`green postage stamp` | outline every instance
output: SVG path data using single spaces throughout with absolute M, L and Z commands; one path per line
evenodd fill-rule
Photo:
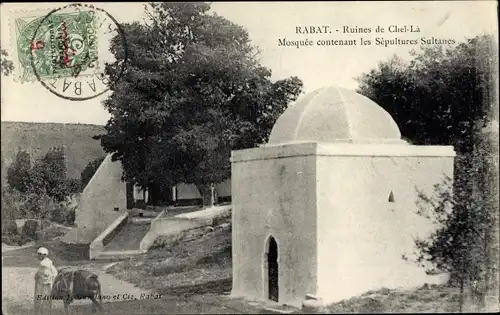
M 15 79 L 22 83 L 37 81 L 54 95 L 70 100 L 84 100 L 93 98 L 103 94 L 119 79 L 127 59 L 127 49 L 124 35 L 117 21 L 106 11 L 92 5 L 73 3 L 65 6 L 53 8 L 41 11 L 29 11 L 9 12 L 10 28 L 10 49 L 14 63 Z M 121 71 L 111 79 L 105 71 L 107 64 Z M 123 51 L 122 60 L 116 60 L 110 51 Z
M 15 34 L 19 80 L 22 82 L 37 80 L 37 75 L 40 79 L 92 75 L 99 69 L 98 54 L 98 41 L 96 37 L 97 20 L 94 11 L 82 11 L 78 12 L 64 13 L 57 12 L 47 15 L 28 15 L 15 18 Z

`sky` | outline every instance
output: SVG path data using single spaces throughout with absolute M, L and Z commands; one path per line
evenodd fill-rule
M 333 85 L 356 90 L 357 84 L 355 78 L 377 67 L 378 63 L 387 60 L 395 54 L 408 60 L 410 50 L 421 46 L 397 45 L 386 47 L 376 44 L 376 38 L 388 40 L 432 38 L 460 41 L 482 34 L 498 34 L 497 1 L 459 1 L 357 2 L 212 2 L 212 11 L 245 28 L 248 32 L 253 44 L 260 48 L 260 63 L 272 70 L 274 80 L 297 75 L 304 83 L 304 93 L 323 87 Z M 110 116 L 101 104 L 108 94 L 85 101 L 73 101 L 61 98 L 47 91 L 39 82 L 27 83 L 16 82 L 15 76 L 2 77 L 1 121 L 12 121 L 105 124 Z M 12 60 L 17 56 L 13 48 L 16 37 L 12 21 L 19 16 L 42 14 L 46 10 L 61 7 L 65 3 L 1 3 L 1 44 Z M 142 21 L 145 17 L 142 3 L 93 3 L 111 14 L 119 22 Z M 351 46 L 325 46 L 318 43 L 335 40 L 354 40 L 358 42 Z M 279 40 L 291 41 L 306 40 L 313 46 L 279 46 Z M 343 34 L 344 27 L 351 29 L 371 28 L 371 33 Z M 401 30 L 404 26 L 420 32 L 390 33 L 387 29 L 396 27 Z M 305 29 L 312 26 L 315 30 L 325 30 L 326 25 L 331 33 L 305 34 Z M 360 38 L 371 41 L 371 45 L 360 45 Z M 385 33 L 375 33 L 377 27 L 385 28 Z

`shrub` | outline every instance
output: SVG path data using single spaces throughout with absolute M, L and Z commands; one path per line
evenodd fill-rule
M 10 219 L 8 219 L 3 221 L 2 228 L 2 242 L 8 245 L 18 245 L 18 240 L 20 235 L 18 233 L 17 229 L 17 225 L 14 220 Z
M 25 223 L 25 224 L 22 229 L 22 235 L 32 240 L 36 240 L 37 238 L 37 232 L 39 225 L 38 226 L 38 221 L 34 220 L 27 220 Z
M 2 237 L 12 235 L 16 235 L 18 234 L 17 229 L 17 225 L 15 221 L 15 220 L 10 219 L 12 220 L 6 220 L 2 225 Z
M 1 192 L 1 217 L 2 227 L 6 221 L 20 218 L 21 214 L 19 210 L 19 206 L 21 198 L 21 193 L 15 190 L 8 187 L 2 187 Z
M 65 217 L 66 224 L 70 225 L 74 225 L 76 217 L 76 209 L 74 208 L 67 211 Z
M 10 234 L 2 234 L 2 243 L 12 246 L 18 245 L 18 242 L 19 236 L 17 233 L 16 235 Z
M 51 213 L 51 217 L 52 221 L 62 224 L 64 224 L 66 221 L 66 216 L 62 205 L 56 205 L 53 209 Z
M 33 239 L 30 238 L 22 234 L 18 234 L 15 238 L 17 245 L 21 246 L 27 243 L 32 241 Z
M 14 160 L 7 170 L 7 182 L 9 187 L 23 193 L 27 191 L 30 184 L 30 180 L 29 171 L 31 167 L 30 156 L 29 152 L 23 151 L 19 151 L 16 155 Z
M 17 230 L 17 225 L 14 220 L 7 220 L 9 221 L 5 221 L 4 225 L 2 225 L 2 243 L 13 246 L 19 245 L 20 246 L 25 244 L 28 242 L 32 241 L 32 239 L 22 234 L 19 234 Z

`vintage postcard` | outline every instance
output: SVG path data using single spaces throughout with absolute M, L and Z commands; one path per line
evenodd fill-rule
M 499 312 L 499 241 L 498 5 L 496 1 L 390 1 L 216 2 L 113 2 L 1 3 L 1 70 L 2 314 L 230 314 Z

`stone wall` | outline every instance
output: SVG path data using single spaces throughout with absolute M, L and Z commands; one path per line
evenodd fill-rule
M 126 211 L 126 183 L 121 181 L 122 169 L 120 161 L 112 162 L 110 154 L 104 160 L 85 188 L 80 198 L 80 204 L 76 211 L 76 218 L 75 222 L 78 227 L 66 235 L 62 240 L 68 243 L 80 243 L 89 244 L 115 220 Z

